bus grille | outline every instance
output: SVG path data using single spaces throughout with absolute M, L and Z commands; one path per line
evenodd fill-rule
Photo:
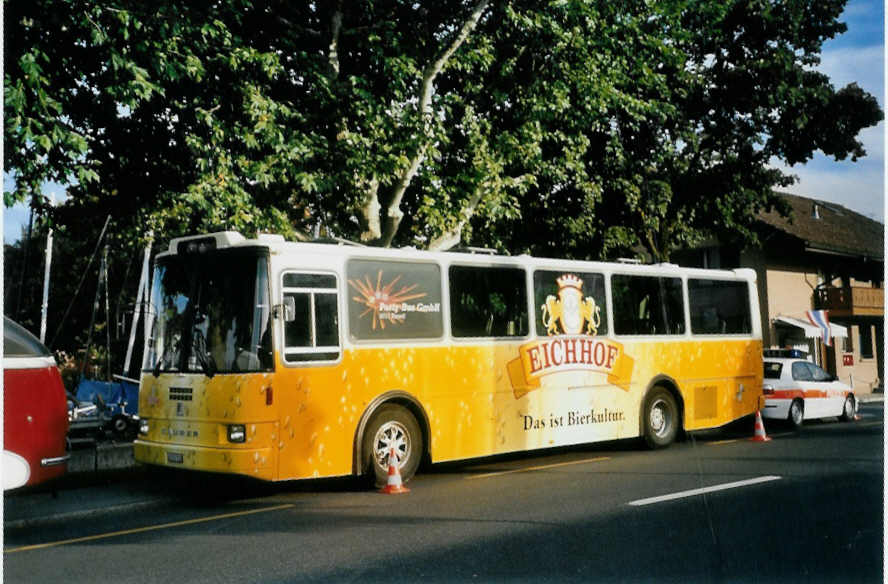
M 192 401 L 192 388 L 188 387 L 169 387 L 169 399 L 176 401 Z

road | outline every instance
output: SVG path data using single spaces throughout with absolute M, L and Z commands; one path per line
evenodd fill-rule
M 80 515 L 39 517 L 40 497 L 50 506 L 51 494 L 41 493 L 6 497 L 5 516 L 27 502 L 35 517 L 6 523 L 3 558 L 5 582 L 299 582 L 645 582 L 882 582 L 884 404 L 864 404 L 859 422 L 810 422 L 798 433 L 769 423 L 770 443 L 749 442 L 750 427 L 694 435 L 662 452 L 642 451 L 634 442 L 612 443 L 435 467 L 412 479 L 408 495 L 385 495 L 363 490 L 348 480 L 266 484 L 238 479 L 135 471 L 114 476 L 99 485 L 62 490 L 54 501 L 83 497 Z M 95 509 L 104 494 L 109 497 L 105 509 Z

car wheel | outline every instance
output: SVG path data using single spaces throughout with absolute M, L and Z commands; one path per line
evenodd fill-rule
M 645 442 L 650 449 L 665 448 L 672 443 L 677 435 L 680 419 L 677 405 L 671 393 L 663 387 L 655 387 L 646 398 L 643 413 L 644 430 L 643 434 Z
M 855 416 L 855 407 L 854 398 L 849 395 L 845 400 L 842 413 L 840 417 L 841 421 L 850 421 L 854 420 Z
M 794 429 L 799 429 L 802 425 L 804 418 L 804 403 L 800 400 L 797 399 L 792 401 L 789 411 L 787 420 Z
M 387 483 L 390 458 L 393 451 L 397 459 L 398 468 L 403 482 L 407 482 L 415 473 L 419 466 L 423 451 L 422 433 L 414 416 L 406 409 L 394 404 L 387 404 L 380 407 L 373 415 L 366 429 L 362 444 L 362 458 L 366 475 L 373 485 L 378 487 Z

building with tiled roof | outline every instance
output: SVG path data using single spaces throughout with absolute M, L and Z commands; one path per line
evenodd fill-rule
M 717 268 L 750 267 L 757 271 L 764 347 L 799 349 L 809 354 L 810 358 L 862 394 L 881 390 L 884 358 L 884 224 L 836 204 L 790 194 L 781 194 L 792 210 L 788 218 L 774 211 L 760 214 L 755 228 L 761 243 L 759 247 L 740 250 L 717 244 L 676 255 L 680 264 Z M 808 310 L 825 310 L 832 325 L 832 342 L 827 345 L 818 327 L 810 325 L 806 314 Z
M 781 194 L 791 207 L 791 216 L 787 218 L 774 211 L 763 213 L 758 217 L 761 222 L 788 237 L 796 240 L 808 250 L 830 254 L 837 254 L 865 261 L 869 259 L 884 262 L 884 225 L 879 222 L 834 203 L 825 202 L 789 194 Z

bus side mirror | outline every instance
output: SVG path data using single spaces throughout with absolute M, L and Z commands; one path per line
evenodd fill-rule
M 286 296 L 283 303 L 275 306 L 274 311 L 276 318 L 282 318 L 286 322 L 291 322 L 295 321 L 296 306 L 294 297 L 290 296 Z

